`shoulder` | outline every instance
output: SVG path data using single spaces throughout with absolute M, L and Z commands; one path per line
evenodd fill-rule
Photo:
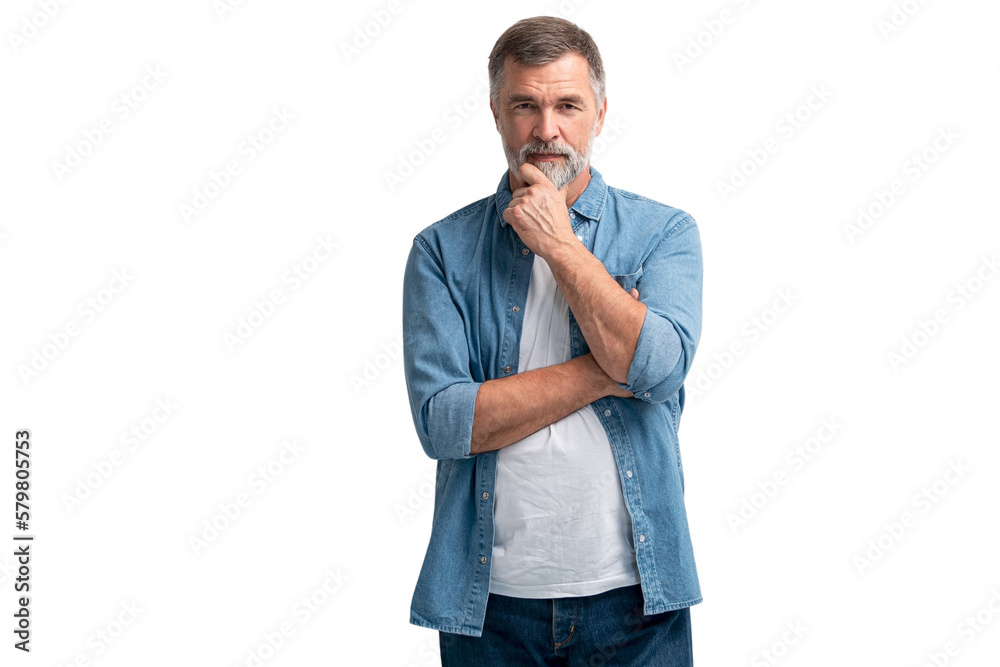
M 426 251 L 439 260 L 449 251 L 458 251 L 476 244 L 486 226 L 492 219 L 491 214 L 495 209 L 495 195 L 491 195 L 467 205 L 430 224 L 417 233 L 414 238 L 414 243 L 422 246 Z
M 668 236 L 676 233 L 687 227 L 696 227 L 696 223 L 693 217 L 684 210 L 620 188 L 608 186 L 608 202 L 613 214 L 624 220 L 633 220 L 640 219 L 646 221 L 659 232 Z
M 426 239 L 432 237 L 467 233 L 470 227 L 468 223 L 483 219 L 491 209 L 495 196 L 491 195 L 467 205 L 432 223 L 424 228 L 416 235 L 418 239 L 422 237 Z

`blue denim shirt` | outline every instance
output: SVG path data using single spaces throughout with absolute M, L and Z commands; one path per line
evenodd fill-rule
M 493 512 L 497 451 L 469 455 L 476 395 L 483 381 L 517 374 L 523 309 L 534 257 L 502 215 L 512 197 L 506 172 L 494 195 L 469 205 L 417 233 L 405 266 L 403 292 L 404 371 L 414 426 L 425 453 L 437 462 L 432 534 L 411 604 L 410 623 L 446 632 L 481 637 L 489 590 L 494 529 Z M 698 604 L 702 601 L 683 498 L 684 484 L 677 428 L 684 405 L 683 381 L 692 364 L 701 329 L 702 265 L 700 238 L 695 221 L 685 212 L 607 185 L 597 170 L 591 168 L 591 181 L 569 210 L 573 231 L 627 292 L 636 287 L 647 309 L 626 383 L 618 383 L 634 397 L 607 396 L 591 403 L 609 438 L 631 522 L 646 615 Z M 572 358 L 590 350 L 571 311 L 569 317 Z

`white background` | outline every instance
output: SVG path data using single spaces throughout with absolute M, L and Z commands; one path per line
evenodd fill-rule
M 593 163 L 609 183 L 689 211 L 700 224 L 705 264 L 704 326 L 681 429 L 687 508 L 705 602 L 692 609 L 696 660 L 703 665 L 771 665 L 760 651 L 774 651 L 782 665 L 923 665 L 954 641 L 947 665 L 994 665 L 1000 650 L 1000 606 L 996 431 L 999 281 L 988 263 L 1000 250 L 995 213 L 1000 9 L 994 2 L 909 2 L 892 26 L 892 1 L 644 3 L 597 0 L 479 5 L 439 1 L 357 4 L 248 0 L 225 12 L 211 2 L 68 2 L 47 18 L 37 1 L 11 0 L 2 11 L 0 214 L 0 430 L 5 435 L 1 568 L 3 664 L 244 665 L 285 622 L 294 631 L 263 665 L 436 665 L 437 632 L 408 625 L 408 607 L 430 530 L 433 463 L 421 452 L 408 411 L 400 351 L 402 267 L 416 231 L 492 191 L 506 167 L 481 84 L 492 43 L 514 20 L 536 14 L 564 15 L 591 32 L 603 52 L 608 76 L 609 122 Z M 32 654 L 13 650 L 13 434 L 24 427 L 32 432 Z M 840 425 L 801 467 L 785 457 L 816 434 L 825 418 Z M 903 190 L 866 228 L 847 233 L 862 207 L 874 209 L 897 178 Z M 211 179 L 233 159 L 241 170 L 219 189 Z M 275 289 L 283 297 L 266 318 L 252 313 Z M 226 343 L 243 320 L 257 323 L 238 344 Z M 301 451 L 285 464 L 273 462 L 292 439 Z M 231 521 L 222 512 L 242 495 L 250 500 Z M 295 117 L 269 135 L 275 109 Z M 313 594 L 320 602 L 307 617 L 296 604 Z M 294 266 L 312 270 L 301 283 L 286 278 Z M 749 175 L 724 198 L 735 169 Z M 788 113 L 800 115 L 794 133 L 781 128 Z M 269 465 L 278 472 L 262 485 L 256 471 Z M 249 159 L 248 136 L 267 142 Z M 909 511 L 916 525 L 888 530 Z M 786 633 L 787 623 L 807 628 L 800 638 Z M 924 151 L 933 163 L 911 171 Z M 982 626 L 961 625 L 979 612 Z M 134 427 L 144 440 L 122 439 Z

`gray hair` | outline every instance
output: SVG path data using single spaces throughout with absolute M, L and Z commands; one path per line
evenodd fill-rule
M 598 109 L 602 105 L 605 97 L 605 74 L 601 57 L 595 42 L 589 34 L 572 22 L 556 17 L 541 16 L 521 20 L 509 27 L 498 39 L 489 57 L 488 69 L 490 84 L 490 96 L 495 108 L 499 105 L 499 91 L 504 81 L 504 69 L 508 56 L 513 62 L 527 66 L 545 65 L 569 53 L 575 53 L 584 57 L 589 63 L 589 79 Z

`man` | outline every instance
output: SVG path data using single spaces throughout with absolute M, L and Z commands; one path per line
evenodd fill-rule
M 683 386 L 701 332 L 701 243 L 695 221 L 682 211 L 609 186 L 589 163 L 593 140 L 601 131 L 607 109 L 603 64 L 591 36 L 567 20 L 541 16 L 516 23 L 500 37 L 490 56 L 491 108 L 509 165 L 495 193 L 422 230 L 415 238 L 405 268 L 403 298 L 404 366 L 413 420 L 424 452 L 438 462 L 432 535 L 412 601 L 410 622 L 439 631 L 443 665 L 692 665 L 689 606 L 702 602 L 683 500 L 683 474 L 676 430 L 684 403 Z

